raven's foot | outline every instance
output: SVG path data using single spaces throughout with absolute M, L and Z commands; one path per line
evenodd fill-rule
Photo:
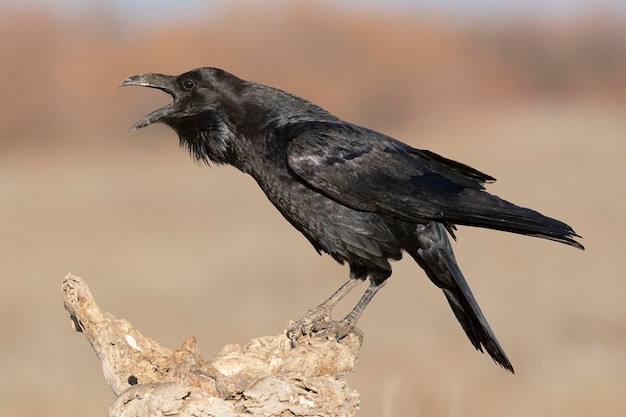
M 347 317 L 339 321 L 328 321 L 315 323 L 315 326 L 310 330 L 315 337 L 328 338 L 334 337 L 337 343 L 351 333 L 355 333 L 359 338 L 362 343 L 363 336 L 362 332 L 356 327 L 351 317 Z
M 311 335 L 316 332 L 317 328 L 326 324 L 332 322 L 331 313 L 332 308 L 322 305 L 321 305 L 310 310 L 299 320 L 290 325 L 287 330 L 287 337 L 290 339 L 292 348 L 295 346 L 297 340 L 306 335 Z
M 291 342 L 291 346 L 294 347 L 297 340 L 306 335 L 313 336 L 313 335 L 326 336 L 334 334 L 336 339 L 340 340 L 353 330 L 364 305 L 359 308 L 360 302 L 355 309 L 339 322 L 333 321 L 331 317 L 332 308 L 348 293 L 362 282 L 362 278 L 356 278 L 352 277 L 344 284 L 332 295 L 320 305 L 308 311 L 303 318 L 292 324 L 288 327 L 287 336 Z
M 354 321 L 350 315 L 339 321 L 332 320 L 330 314 L 330 309 L 319 306 L 307 312 L 303 318 L 289 326 L 286 336 L 290 339 L 292 348 L 295 347 L 297 340 L 304 336 L 327 338 L 333 337 L 338 342 L 352 332 L 358 335 L 362 341 L 363 336 L 361 331 L 356 328 Z

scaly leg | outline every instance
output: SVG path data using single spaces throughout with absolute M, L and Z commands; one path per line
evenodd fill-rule
M 313 325 L 311 331 L 322 337 L 333 334 L 338 342 L 354 330 L 357 323 L 365 308 L 384 283 L 378 284 L 371 282 L 369 286 L 361 298 L 356 305 L 344 318 L 339 321 L 330 321 L 318 322 Z M 362 336 L 359 331 L 359 336 L 362 340 Z
M 287 332 L 287 336 L 291 341 L 292 348 L 297 340 L 304 335 L 316 332 L 317 328 L 322 328 L 325 323 L 331 322 L 331 313 L 336 304 L 343 298 L 353 289 L 361 283 L 364 279 L 351 277 L 348 281 L 341 286 L 336 292 L 318 306 L 310 310 L 299 320 L 291 325 Z M 353 310 L 346 318 L 354 312 Z M 360 311 L 356 318 L 360 315 Z

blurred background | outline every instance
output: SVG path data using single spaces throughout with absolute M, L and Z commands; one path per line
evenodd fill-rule
M 129 321 L 143 333 L 173 350 L 189 335 L 196 335 L 204 356 L 209 358 L 223 345 L 279 332 L 333 292 L 349 275 L 328 256 L 317 256 L 308 242 L 280 217 L 251 179 L 231 168 L 198 166 L 179 147 L 174 133 L 160 124 L 130 134 L 127 129 L 142 116 L 170 100 L 159 91 L 116 87 L 125 77 L 144 72 L 180 73 L 199 66 L 217 66 L 247 79 L 285 89 L 321 105 L 341 117 L 465 163 L 499 179 L 489 189 L 500 196 L 568 222 L 584 237 L 585 252 L 547 241 L 463 227 L 458 231 L 457 258 L 485 313 L 518 373 L 512 377 L 471 347 L 442 295 L 410 259 L 396 263 L 393 277 L 368 308 L 359 324 L 366 338 L 350 385 L 361 393 L 361 416 L 626 416 L 626 286 L 623 260 L 626 160 L 626 5 L 624 1 L 422 1 L 314 2 L 260 1 L 233 2 L 5 1 L 0 6 L 0 364 L 0 402 L 5 415 L 50 416 L 104 415 L 115 398 L 102 377 L 99 363 L 83 336 L 74 332 L 61 302 L 60 283 L 68 271 L 85 278 L 101 308 Z M 347 312 L 360 294 L 355 294 L 336 313 Z

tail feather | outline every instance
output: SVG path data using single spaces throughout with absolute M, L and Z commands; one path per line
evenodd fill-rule
M 476 349 L 482 352 L 486 351 L 494 361 L 512 373 L 514 373 L 514 369 L 490 327 L 471 291 L 463 275 L 457 265 L 443 224 L 431 222 L 418 231 L 419 248 L 409 251 L 418 264 L 423 268 L 432 282 L 442 289 L 457 319 L 460 323 L 470 341 Z
M 470 291 L 469 298 L 465 292 L 446 289 L 442 289 L 457 319 L 474 347 L 481 352 L 486 351 L 495 362 L 512 373 L 514 373 L 514 369 L 507 356 L 494 334 Z
M 488 228 L 547 239 L 559 242 L 584 250 L 583 246 L 573 238 L 581 238 L 570 226 L 563 222 L 546 216 L 534 210 L 518 206 L 500 198 L 482 191 L 470 189 L 466 189 L 455 206 L 444 210 L 443 216 L 446 221 L 455 224 Z

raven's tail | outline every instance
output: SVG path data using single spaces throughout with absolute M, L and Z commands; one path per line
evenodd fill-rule
M 439 223 L 432 222 L 425 226 L 419 226 L 417 234 L 420 247 L 407 250 L 411 255 L 424 270 L 433 283 L 442 289 L 454 313 L 474 347 L 483 353 L 483 347 L 496 363 L 513 373 L 514 371 L 512 366 L 481 311 L 466 281 L 457 264 L 444 226 Z
M 563 222 L 543 215 L 536 211 L 515 205 L 481 190 L 465 189 L 452 208 L 443 208 L 443 219 L 451 224 L 455 224 L 488 228 L 525 235 L 543 238 L 567 244 L 581 249 L 585 248 L 573 238 L 580 237 L 570 226 Z

